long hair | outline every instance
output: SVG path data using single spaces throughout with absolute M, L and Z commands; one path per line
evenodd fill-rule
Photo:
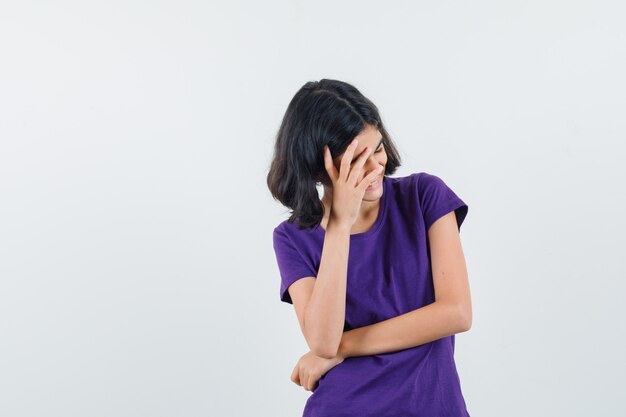
M 298 90 L 288 105 L 276 137 L 273 157 L 267 177 L 267 184 L 273 197 L 291 210 L 289 223 L 299 219 L 300 229 L 308 228 L 319 225 L 324 214 L 324 207 L 320 199 L 316 186 L 318 182 L 332 184 L 324 165 L 323 146 L 328 145 L 333 158 L 342 153 L 355 137 L 359 135 L 368 125 L 373 125 L 378 129 L 382 136 L 387 159 L 384 176 L 393 174 L 401 164 L 400 156 L 382 121 L 377 107 L 356 88 L 345 82 L 329 79 L 308 82 Z

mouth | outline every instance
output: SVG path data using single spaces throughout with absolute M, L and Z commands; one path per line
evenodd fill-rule
M 366 189 L 366 191 L 374 190 L 375 189 L 379 187 L 381 182 L 382 176 L 379 176 L 376 180 L 371 183 L 370 184 Z

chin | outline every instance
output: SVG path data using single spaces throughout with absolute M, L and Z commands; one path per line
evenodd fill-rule
M 373 190 L 364 192 L 363 200 L 371 201 L 375 201 L 379 199 L 382 195 L 382 186 L 379 186 L 379 187 Z

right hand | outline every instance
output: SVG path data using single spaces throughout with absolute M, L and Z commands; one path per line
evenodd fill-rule
M 315 391 L 318 385 L 318 381 L 330 370 L 345 360 L 342 356 L 338 356 L 328 359 L 317 356 L 310 351 L 309 351 L 299 359 L 291 374 L 291 381 L 309 391 Z
M 355 223 L 359 213 L 362 200 L 366 189 L 369 185 L 382 171 L 382 166 L 369 172 L 360 182 L 357 182 L 363 168 L 364 163 L 370 155 L 372 151 L 369 147 L 365 148 L 353 165 L 350 164 L 359 141 L 355 139 L 346 149 L 342 158 L 339 171 L 335 167 L 329 148 L 325 145 L 324 154 L 325 168 L 332 182 L 333 193 L 331 209 L 329 220 L 340 224 L 349 228 Z

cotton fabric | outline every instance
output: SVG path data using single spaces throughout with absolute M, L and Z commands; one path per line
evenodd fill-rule
M 381 204 L 376 222 L 368 231 L 350 235 L 350 243 L 347 274 L 346 309 L 344 331 L 365 326 L 389 319 L 435 302 L 428 236 L 428 229 L 440 217 L 454 210 L 459 231 L 468 211 L 468 205 L 438 176 L 423 171 L 402 177 L 383 177 Z M 307 400 L 303 412 L 303 417 L 469 417 L 454 359 L 455 336 L 451 335 L 425 344 L 395 352 L 348 358 L 325 374 Z M 299 230 L 297 218 L 293 224 L 283 220 L 273 231 L 273 244 L 280 274 L 280 301 L 293 304 L 287 288 L 297 280 L 306 277 L 316 277 L 320 264 L 325 232 L 319 225 L 312 229 Z

